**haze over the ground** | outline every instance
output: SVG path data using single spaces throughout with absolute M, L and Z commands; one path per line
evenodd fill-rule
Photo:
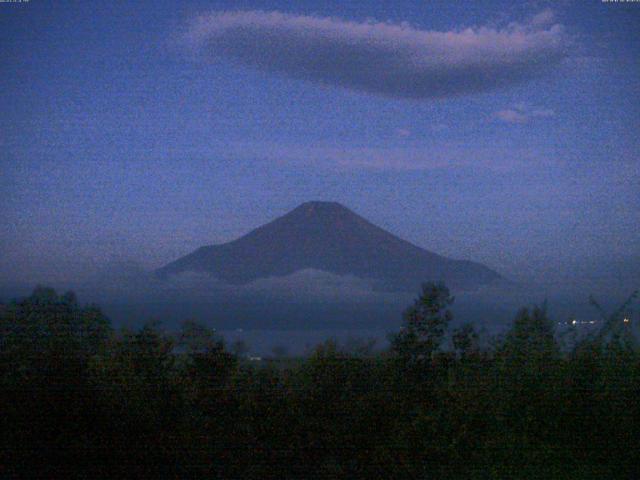
M 0 107 L 4 119 L 0 139 L 0 287 L 7 291 L 42 283 L 86 289 L 86 285 L 114 288 L 103 271 L 150 271 L 203 245 L 227 242 L 307 201 L 317 199 L 341 202 L 386 230 L 438 254 L 481 262 L 513 281 L 537 285 L 542 295 L 562 291 L 621 295 L 638 286 L 640 267 L 640 136 L 640 91 L 637 86 L 640 57 L 640 4 L 588 2 L 492 2 L 373 2 L 218 2 L 48 3 L 0 3 Z

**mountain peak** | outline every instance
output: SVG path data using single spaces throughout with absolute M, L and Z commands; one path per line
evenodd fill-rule
M 329 201 L 309 201 L 301 204 L 297 207 L 290 213 L 297 211 L 303 211 L 308 213 L 325 212 L 348 212 L 352 213 L 348 208 L 341 204 L 337 202 Z
M 340 203 L 327 201 L 310 201 L 301 204 L 297 207 L 283 216 L 279 220 L 288 224 L 298 224 L 299 226 L 312 224 L 319 225 L 324 225 L 325 228 L 331 228 L 330 226 L 354 224 L 365 222 L 364 219 Z
M 394 289 L 416 290 L 422 282 L 430 280 L 445 280 L 450 287 L 474 288 L 500 278 L 498 274 L 480 264 L 446 258 L 418 247 L 378 227 L 339 203 L 324 201 L 309 201 L 300 205 L 293 210 L 237 239 L 225 244 L 204 247 L 158 270 L 162 275 L 190 271 L 208 272 L 226 282 L 239 284 L 274 276 L 284 276 L 306 269 L 322 270 L 337 275 L 350 275 L 378 282 Z

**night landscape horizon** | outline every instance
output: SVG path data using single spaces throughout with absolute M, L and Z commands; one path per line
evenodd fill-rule
M 446 1 L 346 2 L 263 0 L 88 2 L 0 1 L 0 106 L 4 119 L 0 133 L 0 409 L 0 478 L 636 478 L 640 465 L 633 438 L 640 437 L 640 358 L 638 302 L 640 283 L 640 2 L 630 1 Z

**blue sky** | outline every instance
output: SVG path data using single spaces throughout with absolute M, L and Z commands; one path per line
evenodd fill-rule
M 419 245 L 449 256 L 479 260 L 513 278 L 553 276 L 582 265 L 640 264 L 640 158 L 640 3 L 576 2 L 302 2 L 51 2 L 32 0 L 27 3 L 0 3 L 0 196 L 0 274 L 3 282 L 33 282 L 76 275 L 115 261 L 135 261 L 150 269 L 203 245 L 230 240 L 310 199 L 337 200 L 375 223 Z

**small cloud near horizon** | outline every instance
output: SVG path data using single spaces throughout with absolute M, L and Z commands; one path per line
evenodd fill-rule
M 412 132 L 408 129 L 404 128 L 398 128 L 394 130 L 396 136 L 402 138 L 406 138 L 410 136 Z
M 531 25 L 539 27 L 545 27 L 553 25 L 556 20 L 555 12 L 551 9 L 547 8 L 538 13 L 532 17 L 531 22 L 530 20 Z
M 186 45 L 205 58 L 215 60 L 223 58 L 237 63 L 318 83 L 395 98 L 432 99 L 484 92 L 528 81 L 553 70 L 572 51 L 572 41 L 550 10 L 539 13 L 525 23 L 511 22 L 504 28 L 481 27 L 447 31 L 422 30 L 406 23 L 356 22 L 343 19 L 260 11 L 241 11 L 215 12 L 198 16 L 190 25 L 184 38 Z
M 494 113 L 494 118 L 506 123 L 515 124 L 523 124 L 527 123 L 534 118 L 542 118 L 555 116 L 555 111 L 551 109 L 545 108 L 532 107 L 525 104 L 519 104 L 512 107 L 498 111 Z

